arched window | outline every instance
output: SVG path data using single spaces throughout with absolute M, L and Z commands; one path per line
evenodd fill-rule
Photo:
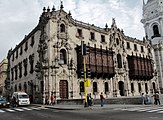
M 119 45 L 119 39 L 117 37 L 116 40 L 117 45 Z
M 63 49 L 61 49 L 60 52 L 60 64 L 66 64 L 67 62 L 66 55 L 66 51 Z
M 156 87 L 154 82 L 152 83 L 154 92 L 156 92 Z
M 140 94 L 141 91 L 141 85 L 142 84 L 138 83 L 138 88 Z
M 84 92 L 84 82 L 82 80 L 80 83 L 80 92 Z
M 22 89 L 21 83 L 19 83 L 19 91 L 23 90 Z
M 15 85 L 15 92 L 17 92 L 17 85 Z
M 131 83 L 131 91 L 133 94 L 134 90 L 134 85 L 135 84 Z
M 27 85 L 25 81 L 24 84 L 24 91 L 27 92 Z
M 60 30 L 61 34 L 63 32 L 65 32 L 65 26 L 66 25 L 62 24 L 60 26 Z
M 148 85 L 149 84 L 145 83 L 145 92 L 148 93 Z
M 105 82 L 105 94 L 110 91 L 109 90 L 108 82 Z
M 154 36 L 159 36 L 159 30 L 157 25 L 155 25 L 154 24 L 153 29 Z
M 121 55 L 119 53 L 117 56 L 118 66 L 118 68 L 122 68 L 122 62 Z
M 93 93 L 96 93 L 97 91 L 97 82 L 93 82 Z

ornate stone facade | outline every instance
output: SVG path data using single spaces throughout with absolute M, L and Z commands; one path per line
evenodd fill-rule
M 0 63 L 0 95 L 5 95 L 5 91 L 6 93 L 5 88 L 5 81 L 7 77 L 7 67 L 8 63 L 7 59 L 3 59 Z
M 162 94 L 163 92 L 163 0 L 148 0 L 146 5 L 144 1 L 143 10 L 143 17 L 141 21 L 144 25 L 145 31 L 148 38 L 149 39 L 153 42 L 152 43 L 154 50 L 155 56 L 155 60 L 157 71 L 156 71 L 158 76 L 159 84 L 161 92 Z
M 90 79 L 91 83 L 90 87 L 87 87 L 87 92 L 92 94 L 92 98 L 99 98 L 100 93 L 104 92 L 106 97 L 137 96 L 144 92 L 152 93 L 159 89 L 157 78 L 155 72 L 154 56 L 153 55 L 154 51 L 150 43 L 146 38 L 142 41 L 124 35 L 123 31 L 118 28 L 114 19 L 112 20 L 112 24 L 109 29 L 107 23 L 105 28 L 99 28 L 94 25 L 84 23 L 73 19 L 70 12 L 66 13 L 63 9 L 62 3 L 59 10 L 55 10 L 54 6 L 52 10 L 44 8 L 39 23 L 34 30 L 25 37 L 22 42 L 13 49 L 9 51 L 8 57 L 10 65 L 10 79 L 11 91 L 25 91 L 34 98 L 35 102 L 45 102 L 45 96 L 50 97 L 53 93 L 56 99 L 75 99 L 84 98 L 83 78 L 81 76 L 81 71 L 83 63 L 80 52 L 81 40 L 89 47 L 89 52 L 86 56 L 86 64 L 91 73 Z

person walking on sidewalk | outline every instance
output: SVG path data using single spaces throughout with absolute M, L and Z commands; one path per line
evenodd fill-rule
M 48 96 L 46 96 L 45 99 L 45 105 L 48 105 Z
M 102 92 L 101 91 L 100 97 L 101 107 L 105 106 L 104 105 L 104 99 L 105 99 Z
M 150 104 L 150 98 L 148 94 L 148 91 L 145 96 L 145 104 L 148 105 Z
M 154 101 L 156 102 L 153 102 L 157 105 L 158 103 L 160 106 L 161 102 L 160 104 L 159 93 L 157 91 L 154 96 Z
M 50 105 L 54 105 L 54 95 L 52 93 L 50 98 L 51 102 Z
M 145 103 L 145 100 L 144 93 L 141 94 L 142 105 L 146 104 Z

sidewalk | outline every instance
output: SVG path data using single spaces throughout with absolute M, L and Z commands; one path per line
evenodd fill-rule
M 137 105 L 123 104 L 105 104 L 104 107 L 102 107 L 99 105 L 94 105 L 90 107 L 84 107 L 84 105 L 46 105 L 36 104 L 32 104 L 34 105 L 43 107 L 52 109 L 63 110 L 77 110 L 92 109 L 107 109 L 120 108 L 124 108 L 139 107 L 156 107 L 154 106 L 159 107 L 157 106 L 152 104 L 150 105 Z M 158 105 L 161 106 L 163 105 Z

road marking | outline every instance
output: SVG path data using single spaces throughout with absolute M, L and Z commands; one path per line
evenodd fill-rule
M 146 112 L 153 112 L 162 111 L 163 109 L 155 109 L 151 110 Z
M 41 107 L 39 108 L 44 109 L 45 109 L 45 110 L 49 108 Z
M 126 109 L 122 108 L 115 108 L 114 110 L 128 111 L 134 112 L 132 111 L 142 112 L 144 112 L 153 113 L 151 112 L 156 113 L 161 113 L 159 114 L 163 113 L 163 107 L 144 107 L 146 108 L 139 107 L 141 108 L 138 107 L 134 108 L 124 108 Z
M 163 111 L 158 111 L 160 112 L 156 112 L 159 113 L 163 113 Z
M 28 110 L 33 110 L 28 108 L 23 108 L 21 109 Z
M 20 111 L 20 112 L 32 110 L 41 110 L 45 109 L 45 110 L 49 108 L 41 107 L 34 107 L 26 108 L 28 107 L 23 107 L 21 108 L 11 108 L 0 110 L 0 113 L 7 112 L 16 112 Z
M 0 110 L 1 113 L 4 112 L 6 111 Z
M 17 108 L 16 108 L 14 108 L 14 110 L 21 111 L 21 112 L 25 110 Z
M 31 109 L 37 110 L 41 110 L 42 109 L 37 107 L 35 108 L 36 107 L 31 107 Z
M 15 112 L 15 110 L 9 109 L 4 109 L 7 111 L 11 112 Z

